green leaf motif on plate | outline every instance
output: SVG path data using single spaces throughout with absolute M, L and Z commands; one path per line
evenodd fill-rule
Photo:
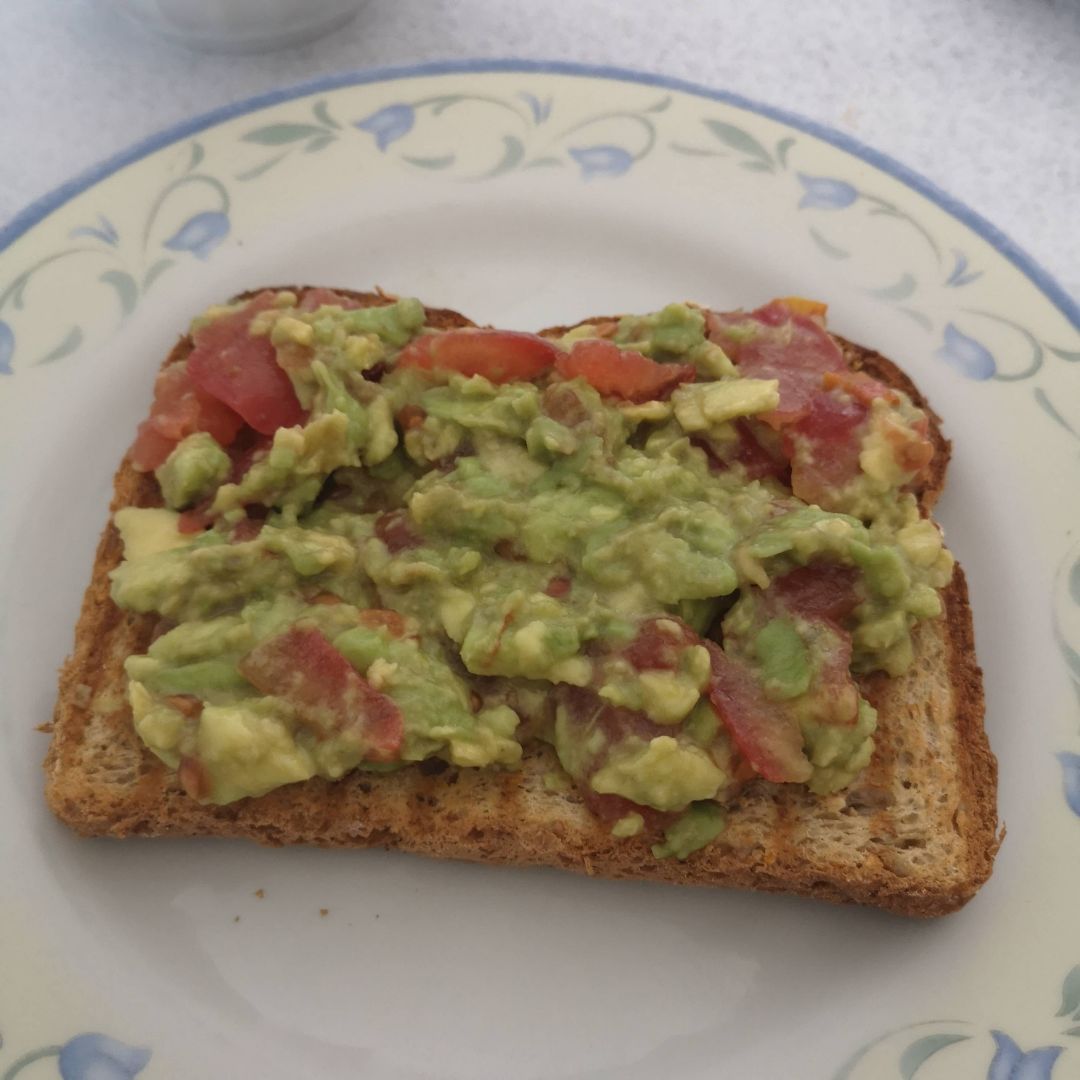
M 36 361 L 37 365 L 42 365 L 54 362 L 71 354 L 83 343 L 83 333 L 80 327 L 73 326 L 62 342 Z
M 304 153 L 315 153 L 321 151 L 331 144 L 336 141 L 336 135 L 329 133 L 324 133 L 314 137 L 304 146 Z
M 134 310 L 138 299 L 138 286 L 130 274 L 120 270 L 107 270 L 100 275 L 99 280 L 103 283 L 110 285 L 116 292 L 121 308 L 122 315 L 127 316 Z
M 287 123 L 283 122 L 254 129 L 241 137 L 243 141 L 266 146 L 277 146 L 297 142 L 315 136 L 323 135 L 326 131 L 323 127 L 305 123 Z
M 1080 433 L 1067 421 L 1050 400 L 1048 395 L 1040 386 L 1033 391 L 1035 401 L 1042 411 L 1067 432 L 1075 438 L 1080 438 Z M 1080 605 L 1080 595 L 1075 601 Z
M 507 173 L 516 167 L 523 159 L 525 155 L 525 147 L 521 139 L 513 135 L 504 135 L 503 140 L 503 152 L 501 158 L 493 168 L 479 179 L 486 179 Z
M 456 155 L 453 152 L 445 155 L 429 157 L 403 155 L 403 160 L 416 167 L 429 170 L 441 170 L 449 167 L 453 165 L 456 159 Z
M 911 1080 L 924 1063 L 932 1056 L 950 1046 L 972 1038 L 964 1034 L 935 1034 L 923 1037 L 910 1044 L 901 1055 L 899 1063 L 899 1070 L 902 1080 Z
M 775 150 L 777 160 L 782 168 L 786 168 L 788 155 L 791 149 L 796 143 L 795 137 L 787 137 L 778 141 Z
M 168 258 L 162 258 L 153 263 L 145 273 L 143 278 L 142 285 L 143 291 L 148 290 L 155 281 L 167 270 L 175 264 L 175 260 Z
M 256 179 L 268 172 L 283 160 L 288 154 L 288 149 L 248 169 L 242 171 L 235 174 L 234 179 L 245 182 Z
M 1076 965 L 1068 973 L 1063 981 L 1061 1006 L 1055 1015 L 1061 1017 L 1072 1014 L 1073 1019 L 1080 1019 L 1080 965 Z
M 910 273 L 904 273 L 901 278 L 891 285 L 875 289 L 867 290 L 871 295 L 880 299 L 899 301 L 907 299 L 915 292 L 917 285 L 916 278 Z
M 772 156 L 766 148 L 754 137 L 741 128 L 726 122 L 713 119 L 705 119 L 704 124 L 720 141 L 732 149 L 762 163 L 763 167 L 771 172 L 775 166 Z
M 323 98 L 313 106 L 313 114 L 324 126 L 337 130 L 341 130 L 341 125 L 330 115 L 327 101 Z
M 823 254 L 835 260 L 843 260 L 849 258 L 852 253 L 834 244 L 815 228 L 811 226 L 808 231 L 811 239 Z

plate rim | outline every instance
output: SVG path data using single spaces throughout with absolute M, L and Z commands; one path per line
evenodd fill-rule
M 716 88 L 690 80 L 621 66 L 560 60 L 512 58 L 476 58 L 357 68 L 318 76 L 227 103 L 157 131 L 102 160 L 27 205 L 0 228 L 0 253 L 4 252 L 49 215 L 91 187 L 162 148 L 231 119 L 319 92 L 425 76 L 502 73 L 555 75 L 629 82 L 689 94 L 749 111 L 799 130 L 854 156 L 906 185 L 975 232 L 1035 285 L 1075 330 L 1080 331 L 1080 303 L 1036 259 L 984 216 L 903 162 L 840 130 L 789 109 L 765 103 L 734 91 Z

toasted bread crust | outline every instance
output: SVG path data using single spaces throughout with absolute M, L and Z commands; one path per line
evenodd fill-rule
M 109 597 L 109 573 L 122 559 L 122 545 L 110 518 L 101 538 L 76 630 L 74 652 L 63 667 L 45 767 L 47 799 L 56 815 L 86 836 L 237 836 L 270 845 L 305 843 L 331 847 L 390 847 L 430 856 L 515 865 L 555 866 L 598 876 L 756 889 L 872 905 L 908 915 L 937 916 L 961 907 L 988 877 L 1000 842 L 996 810 L 996 764 L 983 729 L 983 697 L 965 581 L 960 569 L 945 593 L 945 616 L 916 628 L 916 666 L 901 678 L 870 677 L 863 690 L 879 710 L 878 747 L 871 765 L 849 790 L 822 799 L 792 785 L 751 784 L 731 808 L 728 828 L 718 841 L 681 862 L 653 858 L 646 839 L 615 840 L 573 792 L 550 793 L 543 780 L 556 763 L 549 747 L 531 746 L 519 771 L 455 769 L 423 764 L 390 774 L 353 773 L 336 782 L 315 779 L 221 807 L 199 805 L 182 791 L 175 776 L 137 739 L 126 700 L 123 660 L 148 647 L 156 619 L 119 610 Z M 161 505 L 155 481 L 123 462 L 116 473 L 112 508 Z M 848 360 L 929 408 L 905 375 L 877 354 L 842 341 Z M 939 495 L 949 452 L 936 416 L 928 411 L 940 465 L 920 497 L 926 507 Z M 429 322 L 445 328 L 472 325 L 454 312 L 428 309 Z M 190 349 L 190 339 L 180 339 L 165 363 L 181 360 Z M 351 294 L 367 305 L 389 302 L 382 293 Z

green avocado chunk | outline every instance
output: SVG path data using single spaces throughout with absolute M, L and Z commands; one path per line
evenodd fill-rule
M 180 510 L 210 495 L 229 475 L 232 463 L 228 455 L 212 436 L 204 432 L 198 432 L 183 439 L 155 472 L 166 506 Z
M 726 816 L 724 810 L 714 802 L 694 802 L 671 826 L 665 830 L 663 842 L 652 845 L 652 854 L 659 859 L 673 857 L 681 861 L 708 845 L 722 833 L 726 825 Z

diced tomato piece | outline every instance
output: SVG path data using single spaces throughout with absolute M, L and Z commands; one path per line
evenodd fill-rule
M 792 461 L 791 491 L 800 499 L 829 508 L 833 494 L 842 489 L 860 473 L 861 431 L 869 415 L 867 406 L 851 397 L 829 392 L 819 392 L 809 400 L 804 416 L 784 431 L 784 446 Z
M 772 618 L 797 618 L 801 635 L 817 656 L 813 680 L 804 697 L 820 721 L 848 727 L 858 720 L 858 694 L 850 670 L 852 639 L 841 625 L 860 601 L 858 572 L 851 568 L 819 561 L 777 577 L 764 592 L 756 590 L 755 624 L 747 634 L 748 640 Z M 758 671 L 740 655 L 731 655 L 713 642 L 705 642 L 712 658 L 709 697 L 740 752 L 758 774 L 773 782 L 805 782 L 813 771 L 804 751 L 801 725 L 788 702 L 773 700 L 766 694 Z
M 263 519 L 245 517 L 234 526 L 230 535 L 232 541 L 238 543 L 246 542 L 255 539 L 262 530 L 264 523 Z
M 705 439 L 693 438 L 691 442 L 705 452 L 710 467 L 716 471 L 727 471 L 735 462 L 743 466 L 748 480 L 759 480 L 771 477 L 779 480 L 787 485 L 790 479 L 791 463 L 778 452 L 773 453 L 757 438 L 749 420 L 741 419 L 733 422 L 738 439 L 731 454 L 725 457 L 719 456 L 714 446 Z
M 572 584 L 570 578 L 565 576 L 560 575 L 551 578 L 544 590 L 547 595 L 553 598 L 563 598 L 570 592 Z
M 857 590 L 860 575 L 854 568 L 827 562 L 813 562 L 806 566 L 797 568 L 772 581 L 764 595 L 777 599 L 788 612 L 813 620 L 824 619 L 839 623 L 848 617 L 861 600 Z
M 323 306 L 338 306 L 344 309 L 354 309 L 360 307 L 360 302 L 355 299 L 341 294 L 331 289 L 320 287 L 306 289 L 298 305 L 299 310 L 308 312 L 314 311 Z
M 202 391 L 199 387 L 195 385 L 194 392 L 199 404 L 198 430 L 208 433 L 223 446 L 230 446 L 244 426 L 244 420 L 240 415 L 224 403 Z
M 609 826 L 620 819 L 630 814 L 639 814 L 644 821 L 643 831 L 650 834 L 662 832 L 672 824 L 679 815 L 680 811 L 661 811 L 649 806 L 636 803 L 622 796 L 611 794 L 601 794 L 593 790 L 588 780 L 583 778 L 578 784 L 578 789 L 584 802 L 589 809 L 600 821 Z
M 181 513 L 177 522 L 177 531 L 183 534 L 193 534 L 203 532 L 214 522 L 208 513 L 208 504 L 204 503 Z
M 673 821 L 676 814 L 656 810 L 617 795 L 601 794 L 591 789 L 591 778 L 607 761 L 613 748 L 632 738 L 648 741 L 660 735 L 672 735 L 672 729 L 655 723 L 644 712 L 613 706 L 590 689 L 561 685 L 555 692 L 569 722 L 578 729 L 577 736 L 587 749 L 583 756 L 574 758 L 580 770 L 572 775 L 584 802 L 602 821 L 610 823 L 630 813 L 640 813 L 648 830 L 661 830 Z
M 140 424 L 130 453 L 133 466 L 137 471 L 146 472 L 154 470 L 162 465 L 177 444 L 176 440 L 167 437 L 158 432 L 151 419 L 147 419 Z
M 150 419 L 155 430 L 161 435 L 175 442 L 196 430 L 199 417 L 200 403 L 184 362 L 170 364 L 161 371 L 155 381 L 154 396 Z
M 816 395 L 810 403 L 805 416 L 793 427 L 794 431 L 823 443 L 838 443 L 851 441 L 853 433 L 866 421 L 869 411 L 866 404 L 852 397 L 834 393 L 822 392 Z
M 274 306 L 274 293 L 265 290 L 238 311 L 214 320 L 193 333 L 195 346 L 187 361 L 190 378 L 198 388 L 236 412 L 255 430 L 270 435 L 279 428 L 301 423 L 305 416 L 288 375 L 278 364 L 276 350 L 267 335 L 251 335 L 249 329 L 252 317 Z
M 424 540 L 413 528 L 408 512 L 404 510 L 395 510 L 382 514 L 376 518 L 374 525 L 374 535 L 385 544 L 392 555 L 404 550 L 419 547 Z
M 607 340 L 590 339 L 576 342 L 568 353 L 559 353 L 555 363 L 555 370 L 566 379 L 581 377 L 602 395 L 637 402 L 664 399 L 679 384 L 693 381 L 697 370 L 689 364 L 661 364 L 635 351 L 621 349 Z
M 407 637 L 408 625 L 405 617 L 398 612 L 390 609 L 369 609 L 361 612 L 359 616 L 359 622 L 364 626 L 371 629 L 386 629 L 391 636 L 397 638 Z
M 778 379 L 780 391 L 780 407 L 757 418 L 783 433 L 784 454 L 792 461 L 791 486 L 795 496 L 830 509 L 834 495 L 860 474 L 863 429 L 875 400 L 882 399 L 893 405 L 900 399 L 893 389 L 863 372 L 849 371 L 839 346 L 822 326 L 823 306 L 796 298 L 785 298 L 750 313 L 707 314 L 708 335 L 728 351 L 745 377 Z M 931 460 L 934 450 L 924 430 L 913 433 L 904 424 L 890 426 L 885 433 L 902 468 L 916 476 Z
M 895 404 L 899 399 L 895 391 L 883 383 L 862 372 L 843 371 L 839 372 L 827 372 L 823 375 L 822 384 L 825 390 L 838 389 L 849 394 L 857 401 L 866 406 L 871 406 L 876 399 L 883 398 L 891 404 Z
M 740 752 L 759 775 L 772 782 L 805 782 L 811 777 L 812 767 L 803 750 L 803 737 L 800 727 L 791 710 L 768 698 L 752 669 L 740 660 L 729 656 L 714 642 L 705 642 L 712 659 L 709 698 Z
M 402 350 L 397 359 L 397 367 L 456 372 L 467 376 L 480 375 L 496 383 L 534 379 L 551 368 L 559 351 L 551 342 L 534 334 L 488 329 L 462 329 L 417 336 Z
M 427 414 L 423 408 L 417 405 L 411 404 L 407 404 L 399 410 L 396 417 L 397 421 L 404 431 L 408 431 L 419 427 L 423 424 Z
M 820 390 L 824 373 L 846 371 L 846 365 L 839 345 L 818 321 L 808 315 L 793 310 L 786 302 L 777 300 L 751 313 L 707 313 L 706 322 L 709 338 L 723 347 L 736 364 L 744 377 L 779 380 L 780 403 L 776 409 L 758 418 L 777 429 L 806 415 L 810 401 Z
M 192 381 L 185 362 L 169 364 L 157 377 L 150 415 L 140 426 L 131 453 L 133 466 L 140 471 L 150 471 L 160 466 L 183 438 L 198 431 L 206 431 L 224 446 L 229 446 L 243 426 L 243 419 L 222 403 L 201 393 Z
M 574 428 L 590 420 L 590 413 L 574 390 L 564 384 L 556 383 L 545 388 L 541 396 L 541 406 L 544 414 L 568 428 Z
M 778 298 L 778 302 L 782 304 L 795 313 L 824 320 L 828 309 L 827 303 L 796 296 Z
M 512 539 L 505 538 L 496 541 L 493 547 L 494 552 L 501 558 L 514 562 L 529 562 L 527 553 L 522 546 Z
M 802 628 L 799 633 L 817 656 L 817 667 L 805 697 L 820 722 L 844 727 L 855 724 L 858 716 L 858 691 L 850 670 L 853 647 L 851 635 L 841 627 L 840 621 L 850 614 L 860 599 L 856 591 L 857 573 L 851 569 L 827 564 L 811 564 L 779 579 L 765 590 L 760 615 L 762 623 L 775 616 L 799 619 Z
M 621 655 L 638 671 L 654 669 L 665 670 L 676 670 L 679 666 L 684 649 L 701 642 L 698 635 L 687 625 L 675 617 L 666 616 L 642 622 L 634 639 L 622 650 Z
M 300 721 L 321 739 L 347 732 L 358 734 L 365 746 L 365 758 L 374 761 L 392 761 L 399 758 L 404 734 L 403 717 L 395 701 L 371 687 L 317 627 L 293 626 L 282 634 L 263 642 L 241 660 L 239 670 L 261 693 L 281 697 L 293 704 Z
M 770 477 L 784 481 L 789 478 L 790 465 L 777 454 L 771 453 L 755 435 L 749 422 L 743 418 L 735 422 L 735 427 L 739 440 L 735 460 L 745 468 L 748 480 L 758 480 Z
M 885 421 L 884 435 L 900 468 L 917 478 L 930 463 L 935 453 L 934 447 L 928 436 L 928 425 L 925 420 L 919 424 L 909 428 L 901 424 Z

